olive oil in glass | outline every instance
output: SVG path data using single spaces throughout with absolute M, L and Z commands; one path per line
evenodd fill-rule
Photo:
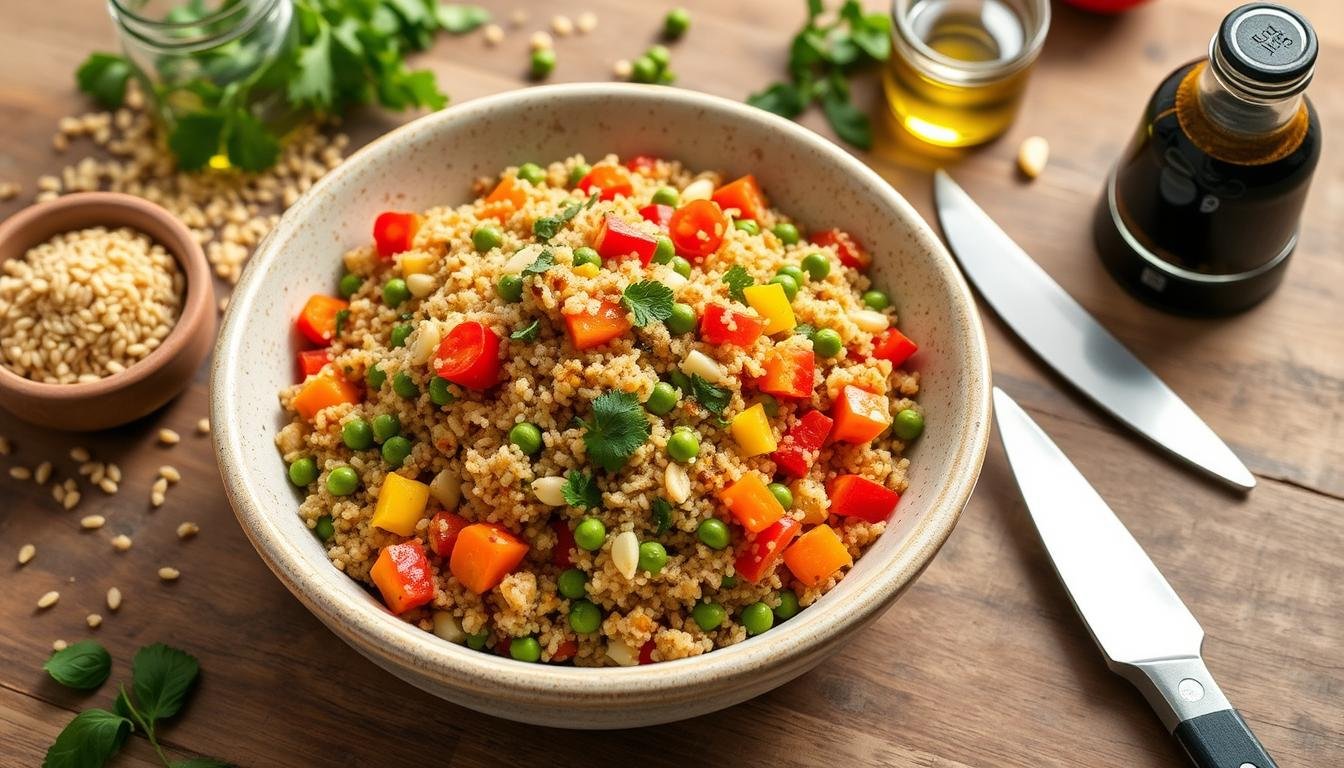
M 1280 283 L 1296 241 L 1300 215 L 1320 152 L 1320 126 L 1315 110 L 1303 94 L 1313 72 L 1317 48 L 1315 34 L 1307 20 L 1288 8 L 1257 2 L 1231 11 L 1212 41 L 1209 58 L 1183 65 L 1160 83 L 1144 110 L 1139 127 L 1108 181 L 1095 215 L 1094 234 L 1103 262 L 1121 284 L 1142 299 L 1161 308 L 1187 314 L 1224 314 L 1244 310 L 1268 296 Z

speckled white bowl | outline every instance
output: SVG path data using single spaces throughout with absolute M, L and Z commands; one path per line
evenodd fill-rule
M 990 378 L 985 341 L 972 298 L 946 250 L 913 208 L 880 177 L 834 144 L 790 122 L 741 104 L 681 89 L 609 84 L 536 87 L 473 101 L 418 119 L 357 152 L 299 199 L 255 253 L 232 297 L 214 359 L 210 404 L 216 452 L 230 501 L 243 528 L 275 575 L 332 631 L 388 671 L 449 701 L 509 719 L 562 727 L 618 728 L 672 721 L 727 707 L 781 685 L 821 662 L 840 642 L 880 615 L 927 565 L 950 533 L 978 478 L 988 436 Z M 754 639 L 695 658 L 628 668 L 592 669 L 526 664 L 454 645 L 399 620 L 326 560 L 322 548 L 295 513 L 298 501 L 272 440 L 282 423 L 275 393 L 292 381 L 296 343 L 291 320 L 310 293 L 331 291 L 341 271 L 341 253 L 368 239 L 377 212 L 466 202 L 473 179 L 525 161 L 559 159 L 578 152 L 595 159 L 609 152 L 679 158 L 695 168 L 757 174 L 772 203 L 811 227 L 835 226 L 853 233 L 876 255 L 872 277 L 894 297 L 904 331 L 922 345 L 912 364 L 921 373 L 927 430 L 911 451 L 911 482 L 892 525 L 837 588 L 793 619 Z

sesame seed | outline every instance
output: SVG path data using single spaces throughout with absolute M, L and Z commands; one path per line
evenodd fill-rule
M 170 465 L 164 465 L 159 468 L 159 472 L 160 478 L 170 483 L 178 483 L 181 479 L 181 474 L 176 468 Z M 167 490 L 165 485 L 161 490 Z M 157 482 L 154 487 L 159 488 Z
M 83 517 L 80 522 L 81 527 L 86 530 L 95 530 L 101 528 L 105 524 L 106 520 L 104 516 L 95 514 Z
M 60 592 L 53 590 L 42 595 L 37 602 L 37 607 L 40 609 L 46 609 L 55 605 L 60 597 Z
M 17 559 L 19 565 L 25 565 L 35 557 L 36 549 L 34 545 L 30 543 L 22 545 L 19 550 Z
M 114 612 L 118 610 L 122 602 L 122 592 L 116 587 L 112 587 L 108 589 L 106 597 L 106 603 L 109 610 Z
M 158 436 L 158 440 L 161 444 L 171 446 L 180 442 L 180 435 L 174 430 L 167 428 L 159 429 Z
M 101 624 L 103 619 L 101 615 L 96 613 L 90 613 L 86 618 L 87 625 L 91 628 L 98 628 Z
M 164 581 L 174 581 L 180 577 L 180 571 L 175 568 L 167 566 L 159 568 L 157 573 L 160 579 Z
M 196 535 L 200 530 L 198 525 L 193 522 L 183 522 L 177 527 L 176 532 L 179 539 L 184 540 L 188 539 Z
M 111 542 L 114 549 L 119 552 L 124 552 L 130 549 L 133 543 L 131 538 L 124 534 L 119 534 L 112 539 Z

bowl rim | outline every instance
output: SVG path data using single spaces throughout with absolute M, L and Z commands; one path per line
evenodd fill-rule
M 751 675 L 770 676 L 783 659 L 804 658 L 848 630 L 858 628 L 877 615 L 922 572 L 950 534 L 976 485 L 989 440 L 990 370 L 985 334 L 971 292 L 945 247 L 909 202 L 876 172 L 829 140 L 791 121 L 736 101 L 700 92 L 655 86 L 611 83 L 578 83 L 532 87 L 475 98 L 414 120 L 383 135 L 351 154 L 337 170 L 324 176 L 292 205 L 255 251 L 230 300 L 212 362 L 210 397 L 213 441 L 227 496 L 245 533 L 279 580 L 335 634 L 391 671 L 409 679 L 426 675 L 455 690 L 470 688 L 488 695 L 497 708 L 535 703 L 538 695 L 565 702 L 576 713 L 653 700 L 663 703 L 700 699 L 709 688 Z M 337 183 L 338 174 L 387 154 L 426 126 L 463 120 L 496 109 L 562 98 L 624 97 L 655 109 L 671 103 L 684 108 L 710 110 L 784 134 L 835 162 L 844 173 L 859 177 L 884 205 L 912 223 L 916 245 L 927 251 L 963 309 L 969 363 L 966 425 L 947 472 L 949 479 L 937 490 L 923 519 L 909 533 L 906 545 L 895 549 L 875 574 L 841 601 L 822 603 L 790 620 L 787 632 L 769 633 L 703 655 L 653 664 L 599 669 L 519 662 L 452 644 L 396 617 L 362 596 L 327 588 L 332 578 L 350 578 L 332 566 L 316 569 L 305 566 L 296 542 L 283 535 L 276 519 L 256 501 L 261 496 L 241 451 L 238 405 L 230 395 L 242 373 L 233 363 L 244 335 L 242 319 L 252 313 L 264 270 L 280 253 L 271 249 L 276 235 L 323 203 L 327 188 Z
M 71 211 L 85 210 L 99 212 L 98 221 L 62 229 L 26 247 L 24 252 L 58 235 L 99 226 L 111 229 L 125 227 L 145 235 L 172 255 L 182 271 L 185 285 L 179 317 L 157 348 L 122 372 L 101 378 L 97 381 L 67 384 L 34 381 L 15 373 L 6 365 L 0 365 L 0 388 L 26 398 L 72 403 L 105 396 L 110 393 L 128 389 L 158 373 L 187 348 L 190 336 L 214 310 L 211 272 L 202 248 L 190 231 L 176 216 L 152 201 L 124 193 L 104 191 L 72 193 L 26 207 L 0 223 L 0 244 L 35 229 L 41 230 L 43 222 Z M 141 218 L 153 220 L 163 227 L 171 242 L 130 220 Z

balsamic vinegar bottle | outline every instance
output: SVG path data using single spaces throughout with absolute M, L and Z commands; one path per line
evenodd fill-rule
M 1231 11 L 1210 44 L 1210 57 L 1184 65 L 1166 78 L 1151 97 L 1137 132 L 1109 178 L 1094 220 L 1094 235 L 1104 264 L 1118 281 L 1139 298 L 1162 309 L 1185 314 L 1217 315 L 1242 311 L 1267 297 L 1280 283 L 1297 240 L 1300 215 L 1320 151 L 1320 127 L 1316 112 L 1303 93 L 1313 74 L 1318 45 L 1314 30 L 1305 18 L 1288 8 L 1268 3 L 1252 3 Z

